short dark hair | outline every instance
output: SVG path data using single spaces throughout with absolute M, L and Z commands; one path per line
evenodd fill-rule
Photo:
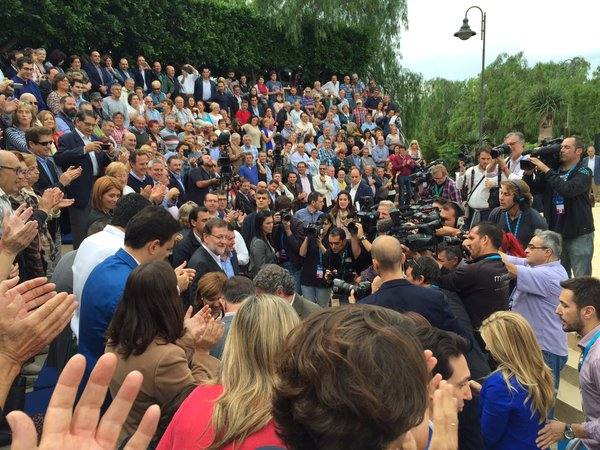
M 183 319 L 183 309 L 177 289 L 177 278 L 171 266 L 165 261 L 155 261 L 137 266 L 128 277 L 123 294 L 107 332 L 108 344 L 114 347 L 116 352 L 126 358 L 132 355 L 139 355 L 144 353 L 153 340 L 159 337 L 170 343 L 174 343 L 184 335 Z
M 452 332 L 439 329 L 431 326 L 427 327 L 422 326 L 417 328 L 416 335 L 420 341 L 424 349 L 432 350 L 433 356 L 437 359 L 437 363 L 431 374 L 433 375 L 437 373 L 442 374 L 442 379 L 447 380 L 452 377 L 453 371 L 449 361 L 452 358 L 456 358 L 462 355 L 466 356 L 470 349 L 470 344 L 466 339 Z
M 275 199 L 274 208 L 277 212 L 278 211 L 289 209 L 292 209 L 293 203 L 286 195 L 280 195 Z
M 146 207 L 151 205 L 151 202 L 140 194 L 136 193 L 133 193 L 123 196 L 117 201 L 110 224 L 117 227 L 126 228 L 132 217 Z
M 441 271 L 439 266 L 436 260 L 431 257 L 417 257 L 419 258 L 411 259 L 407 260 L 407 267 L 410 267 L 412 270 L 412 278 L 418 278 L 422 277 L 426 283 L 431 283 L 438 279 L 440 275 Z
M 316 191 L 312 191 L 308 196 L 307 200 L 308 204 L 312 203 L 314 201 L 318 201 L 319 198 L 324 197 L 323 194 Z
M 24 64 L 33 64 L 33 61 L 31 57 L 27 56 L 22 56 L 21 58 L 17 59 L 16 64 L 17 69 L 21 69 Z
M 180 223 L 166 210 L 160 206 L 147 206 L 132 217 L 126 226 L 124 244 L 135 249 L 140 249 L 149 242 L 157 240 L 163 245 L 173 237 L 180 229 Z
M 137 149 L 131 152 L 130 151 L 128 160 L 130 164 L 135 164 L 138 156 L 148 156 L 150 159 L 150 156 L 146 150 Z
M 198 220 L 198 214 L 201 212 L 208 212 L 208 209 L 204 206 L 196 206 L 191 209 L 189 214 L 188 216 L 188 220 L 190 223 L 190 228 L 192 228 L 191 220 L 196 221 Z
M 346 234 L 345 230 L 339 227 L 334 226 L 330 231 L 329 233 L 329 237 L 333 236 L 337 236 L 338 237 L 342 240 L 345 240 L 346 238 Z
M 90 117 L 91 118 L 96 119 L 93 113 L 85 110 L 79 110 L 75 116 L 75 121 L 80 122 L 84 122 L 86 118 Z
M 442 206 L 441 209 L 448 211 L 453 211 L 455 215 L 456 220 L 457 219 L 462 216 L 463 216 L 464 213 L 462 209 L 457 203 L 452 201 L 447 201 L 449 202 L 445 202 Z
M 427 405 L 427 385 L 429 378 L 425 365 L 422 346 L 416 337 L 414 325 L 399 313 L 386 308 L 369 305 L 353 305 L 349 307 L 330 308 L 315 313 L 293 329 L 287 337 L 277 370 L 279 382 L 275 386 L 273 402 L 273 417 L 278 426 L 278 434 L 289 449 L 335 449 L 339 448 L 369 450 L 382 449 L 422 421 Z
M 27 145 L 29 142 L 38 143 L 41 136 L 52 136 L 53 134 L 52 130 L 46 127 L 39 127 L 35 126 L 25 131 L 25 138 Z
M 223 291 L 223 296 L 228 303 L 239 304 L 249 296 L 256 294 L 256 289 L 253 281 L 246 277 L 242 276 L 234 276 L 226 281 Z
M 269 193 L 266 189 L 262 188 L 261 189 L 257 189 L 255 193 L 255 197 L 257 195 L 265 196 L 269 196 Z
M 460 261 L 461 260 L 463 256 L 463 252 L 460 246 L 458 245 L 445 245 L 438 247 L 438 254 L 441 252 L 446 252 L 447 257 L 450 259 L 456 259 Z
M 587 306 L 591 306 L 595 308 L 596 312 L 596 317 L 600 319 L 600 280 L 596 278 L 587 276 L 583 277 L 578 277 L 565 280 L 560 283 L 561 288 L 573 291 L 573 299 L 579 310 Z
M 481 222 L 474 227 L 476 233 L 480 238 L 485 236 L 489 238 L 493 246 L 498 250 L 502 245 L 503 237 L 503 233 L 501 229 L 496 225 L 492 223 L 488 222 Z
M 214 228 L 227 228 L 229 223 L 224 220 L 219 218 L 214 217 L 207 220 L 207 221 L 204 226 L 203 230 L 203 234 L 208 234 L 208 235 L 212 234 Z

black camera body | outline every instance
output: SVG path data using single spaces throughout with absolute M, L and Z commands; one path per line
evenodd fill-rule
M 354 296 L 355 300 L 359 300 L 368 296 L 371 294 L 371 287 L 372 283 L 369 281 L 364 281 L 360 283 L 356 284 L 348 283 L 341 279 L 335 278 L 332 282 L 332 290 L 334 294 L 341 294 L 349 298 L 352 290 L 354 290 Z
M 490 150 L 490 154 L 493 159 L 496 159 L 502 156 L 507 156 L 511 154 L 511 149 L 509 145 L 507 144 L 502 144 L 495 147 Z
M 218 137 L 216 142 L 220 149 L 219 156 L 216 164 L 220 167 L 221 182 L 227 182 L 231 180 L 233 173 L 231 162 L 229 155 L 229 141 L 230 137 L 229 133 L 221 133 Z
M 279 211 L 282 221 L 288 222 L 291 221 L 293 215 L 292 211 L 288 209 L 284 209 L 284 210 Z
M 467 144 L 463 144 L 459 149 L 458 156 L 458 160 L 464 162 L 465 166 L 472 165 L 474 164 L 474 159 L 471 153 Z
M 527 150 L 523 152 L 524 157 L 528 155 L 538 158 L 549 167 L 553 169 L 558 169 L 560 165 L 560 153 L 563 137 L 554 139 L 542 141 L 542 145 L 532 150 Z M 535 169 L 535 165 L 523 157 L 520 162 L 520 168 L 527 171 Z

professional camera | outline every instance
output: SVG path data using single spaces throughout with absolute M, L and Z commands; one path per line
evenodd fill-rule
M 429 183 L 433 181 L 432 175 L 430 169 L 435 165 L 443 163 L 443 160 L 439 159 L 433 161 L 427 165 L 423 165 L 419 167 L 420 168 L 408 177 L 411 183 L 415 186 L 419 185 L 423 183 Z
M 371 294 L 371 281 L 364 281 L 355 285 L 348 283 L 341 279 L 333 279 L 333 286 L 332 290 L 334 294 L 341 294 L 349 297 L 353 289 L 354 291 L 354 296 L 355 300 L 359 300 L 368 296 Z
M 524 158 L 521 159 L 520 164 L 521 169 L 528 171 L 535 169 L 535 165 L 528 160 L 528 155 L 538 158 L 549 167 L 553 169 L 558 169 L 560 165 L 560 151 L 563 137 L 554 139 L 542 141 L 542 145 L 532 150 L 527 150 L 523 152 Z
M 495 147 L 490 150 L 490 154 L 493 159 L 499 158 L 501 156 L 507 156 L 511 154 L 511 149 L 509 145 L 507 144 L 502 144 Z
M 354 216 L 354 220 L 348 223 L 347 228 L 351 235 L 355 235 L 358 233 L 358 229 L 356 223 L 360 223 L 362 225 L 364 233 L 370 238 L 374 236 L 378 219 L 378 213 L 375 211 L 358 211 Z
M 221 182 L 227 182 L 231 179 L 233 171 L 229 154 L 229 140 L 230 136 L 229 133 L 221 133 L 217 139 L 217 144 L 220 148 L 219 156 L 216 164 L 220 167 Z
M 434 252 L 440 242 L 435 233 L 437 229 L 442 227 L 442 221 L 438 211 L 434 208 L 432 204 L 424 203 L 401 208 L 390 213 L 392 224 L 387 234 L 396 237 L 403 244 L 413 251 L 432 250 Z
M 475 164 L 474 163 L 474 159 L 471 153 L 467 144 L 463 144 L 459 149 L 458 158 L 458 160 L 464 162 L 466 166 Z
M 321 216 L 316 222 L 305 225 L 304 225 L 303 229 L 305 236 L 310 237 L 315 237 L 320 236 L 323 225 L 323 217 L 325 216 Z M 290 214 L 291 216 L 291 211 Z
M 463 241 L 467 238 L 467 233 L 463 233 L 457 236 L 446 236 L 440 237 L 440 242 L 439 240 L 438 245 L 454 246 L 462 246 Z
M 293 214 L 291 210 L 287 209 L 279 211 L 280 217 L 281 215 L 281 220 L 287 222 L 291 221 Z
M 280 133 L 278 131 L 274 136 L 273 162 L 273 167 L 274 171 L 282 171 L 283 167 L 283 158 L 282 154 L 283 144 L 283 139 Z

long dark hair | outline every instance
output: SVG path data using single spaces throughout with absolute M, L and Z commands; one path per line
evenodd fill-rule
M 262 230 L 263 222 L 269 217 L 273 217 L 273 213 L 269 209 L 264 211 L 257 211 L 254 222 L 254 232 L 252 238 L 257 238 L 262 240 L 272 245 L 270 235 L 265 235 Z
M 348 215 L 353 215 L 356 211 L 351 199 L 350 194 L 344 191 L 341 191 L 338 195 L 334 205 L 331 210 L 330 213 L 333 217 L 337 217 L 338 213 L 341 209 L 338 202 L 340 194 L 341 195 L 345 195 L 348 199 L 348 205 L 346 209 L 348 211 Z
M 177 292 L 177 279 L 171 266 L 166 261 L 155 261 L 136 267 L 128 278 L 122 298 L 107 331 L 108 344 L 114 347 L 117 352 L 126 358 L 132 355 L 139 355 L 143 353 L 154 339 L 160 337 L 169 343 L 173 343 L 184 335 L 183 317 L 183 309 Z

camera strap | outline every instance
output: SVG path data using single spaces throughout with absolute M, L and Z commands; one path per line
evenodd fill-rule
M 484 174 L 479 181 L 470 191 L 465 202 L 467 206 L 470 199 L 474 192 L 477 188 L 483 181 L 485 178 L 485 174 Z M 471 185 L 473 184 L 475 175 L 475 167 L 474 165 L 471 169 Z

